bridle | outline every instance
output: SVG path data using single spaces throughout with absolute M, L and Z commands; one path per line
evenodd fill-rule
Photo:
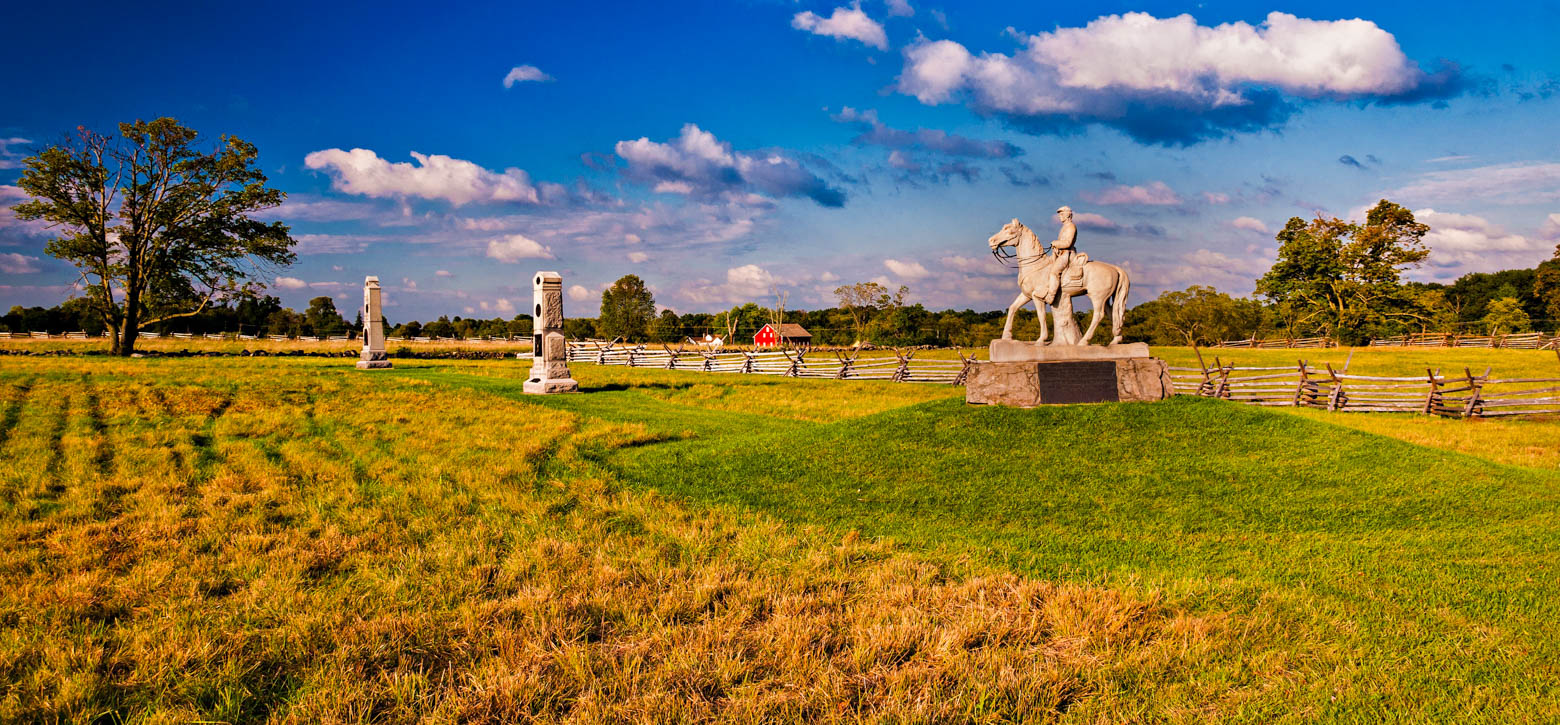
M 1041 244 L 1041 254 L 1022 256 L 1018 254 L 1016 241 L 1011 254 L 1005 254 L 1001 250 L 1010 245 L 1000 244 L 990 249 L 991 253 L 1001 266 L 1010 269 L 1019 269 L 1023 265 L 1043 258 L 1050 253 L 1050 249 Z

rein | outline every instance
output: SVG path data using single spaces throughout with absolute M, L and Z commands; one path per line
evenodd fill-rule
M 1012 254 L 1005 254 L 1000 251 L 1008 245 L 1000 245 L 990 251 L 1001 266 L 1011 269 L 1019 269 L 1025 264 L 1042 259 L 1048 255 L 1050 250 L 1042 245 L 1042 252 L 1037 255 L 1020 256 L 1016 249 L 1016 244 Z

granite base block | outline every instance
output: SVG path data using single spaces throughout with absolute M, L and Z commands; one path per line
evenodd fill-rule
M 1174 394 L 1167 364 L 1158 358 L 1130 358 L 1110 360 L 1076 360 L 1061 362 L 984 362 L 973 365 L 966 383 L 966 402 L 972 404 L 1002 405 L 1012 407 L 1033 407 L 1041 405 L 1112 402 L 1141 402 L 1163 400 Z

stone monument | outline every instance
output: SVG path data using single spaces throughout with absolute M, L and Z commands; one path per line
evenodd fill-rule
M 361 315 L 363 327 L 363 345 L 360 358 L 356 365 L 360 369 L 387 369 L 393 367 L 385 350 L 384 322 L 381 305 L 381 289 L 378 276 L 366 276 L 364 286 L 364 299 Z
M 544 394 L 578 392 L 578 383 L 571 376 L 567 363 L 567 345 L 563 331 L 563 298 L 561 277 L 557 272 L 541 271 L 534 275 L 533 359 L 530 373 L 522 388 L 525 393 Z
M 1120 343 L 1130 281 L 1124 268 L 1094 260 L 1074 249 L 1077 233 L 1071 208 L 1064 206 L 1056 210 L 1061 229 L 1048 250 L 1034 233 L 1015 218 L 988 240 L 992 254 L 1005 264 L 1016 260 L 1020 293 L 1009 307 L 1002 337 L 991 342 L 989 362 L 975 364 L 967 378 L 966 399 L 969 403 L 1029 407 L 1045 404 L 1161 400 L 1174 394 L 1166 363 L 1150 356 L 1146 343 Z M 1015 312 L 1031 301 L 1035 303 L 1041 328 L 1039 339 L 1032 343 L 1011 339 Z M 1072 297 L 1088 295 L 1093 308 L 1087 331 L 1080 331 L 1073 314 Z M 1089 345 L 1107 306 L 1110 310 L 1112 339 L 1108 345 Z M 1047 312 L 1049 308 L 1055 333 L 1047 343 Z M 1013 255 L 1003 255 L 1002 248 L 1014 247 Z

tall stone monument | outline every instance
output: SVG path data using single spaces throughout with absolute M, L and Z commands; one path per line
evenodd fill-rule
M 557 272 L 539 271 L 534 276 L 533 361 L 528 379 L 523 385 L 524 393 L 543 394 L 578 392 L 578 383 L 572 378 L 568 368 L 566 339 L 563 333 L 563 299 L 561 277 Z
M 364 286 L 364 300 L 361 312 L 363 328 L 363 345 L 360 359 L 357 363 L 358 369 L 387 369 L 393 367 L 385 349 L 384 323 L 381 305 L 381 287 L 377 276 L 366 276 Z
M 1125 269 L 1092 259 L 1074 247 L 1078 235 L 1071 208 L 1064 206 L 1056 211 L 1062 229 L 1048 249 L 1031 230 L 1015 218 L 988 240 L 992 254 L 1005 264 L 1016 261 L 1020 293 L 1010 306 L 1002 337 L 991 342 L 989 362 L 977 363 L 966 380 L 967 403 L 1029 407 L 1045 404 L 1162 400 L 1175 392 L 1165 362 L 1151 356 L 1146 343 L 1120 343 L 1130 281 Z M 1032 343 L 1011 338 L 1015 313 L 1031 301 L 1036 305 L 1041 330 L 1039 338 Z M 1072 297 L 1087 295 L 1093 308 L 1087 331 L 1080 331 L 1073 315 Z M 1112 339 L 1108 345 L 1088 344 L 1109 307 Z M 1047 309 L 1051 310 L 1055 335 L 1047 342 Z M 1006 246 L 1015 248 L 1011 257 L 1001 253 Z

